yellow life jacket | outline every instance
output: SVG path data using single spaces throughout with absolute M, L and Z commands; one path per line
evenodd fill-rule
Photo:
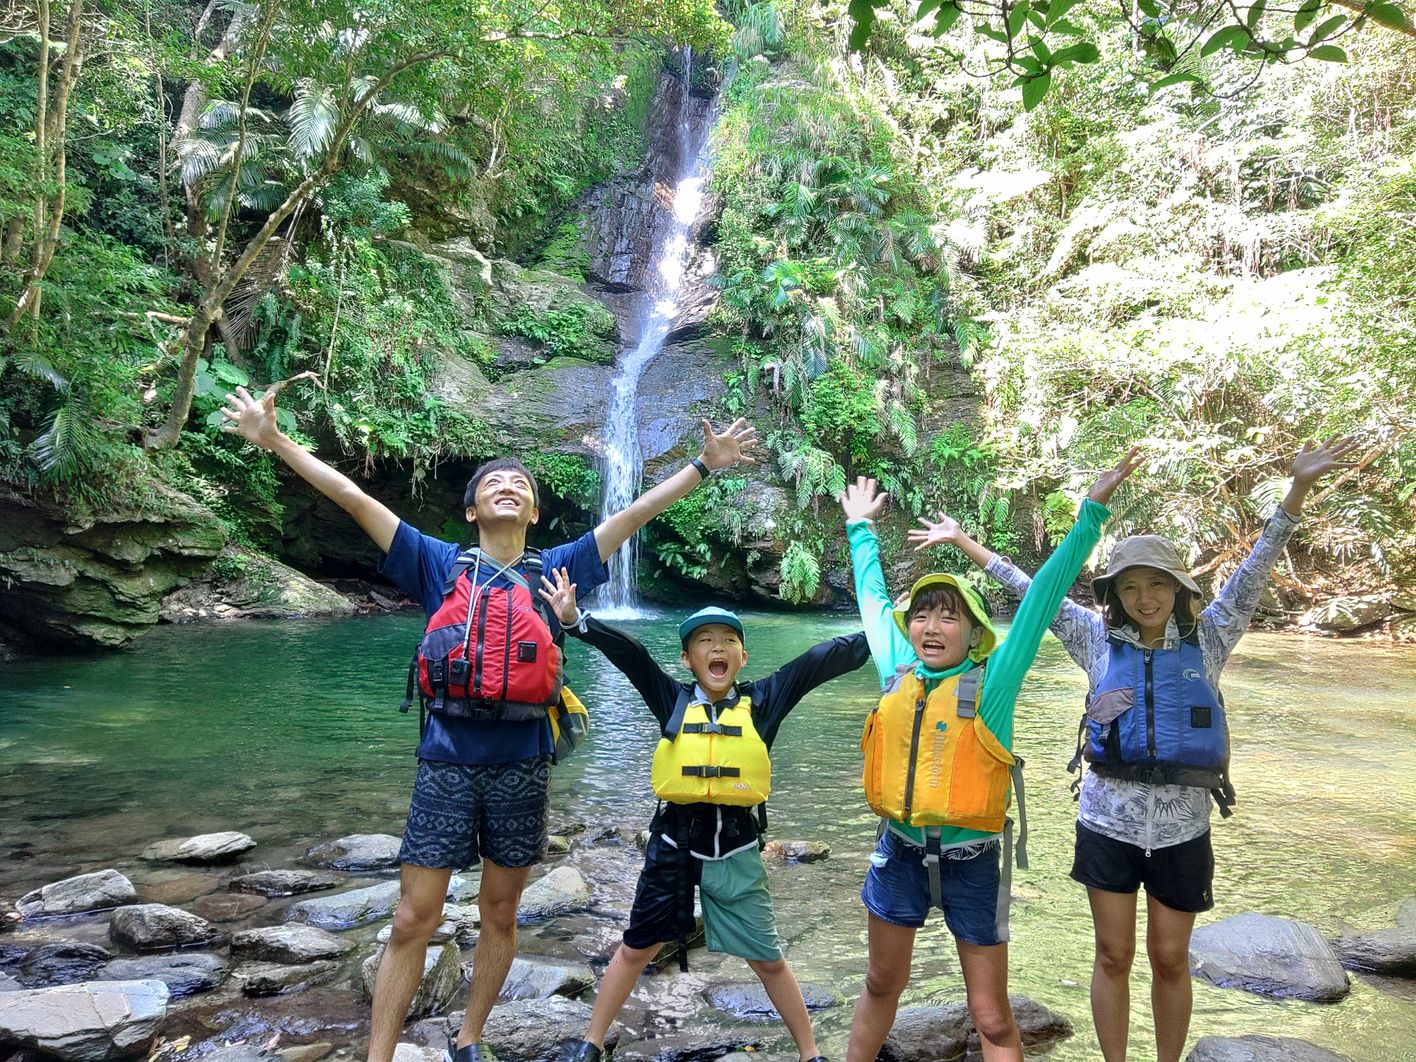
M 1009 803 L 1010 771 L 1019 763 L 977 716 L 976 704 L 983 668 L 973 668 L 941 682 L 926 698 L 924 682 L 910 670 L 903 670 L 867 719 L 861 741 L 864 758 L 863 784 L 871 809 L 880 816 L 918 827 L 952 826 L 988 832 L 1002 832 Z
M 689 694 L 683 693 L 654 753 L 651 776 L 657 798 L 672 803 L 706 803 L 750 807 L 766 802 L 771 790 L 771 766 L 768 748 L 756 730 L 752 717 L 750 697 L 741 696 L 731 705 L 712 706 L 701 702 L 690 703 Z

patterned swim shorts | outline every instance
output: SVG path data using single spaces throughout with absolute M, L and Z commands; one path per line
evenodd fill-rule
M 541 861 L 546 843 L 550 765 L 548 757 L 535 757 L 509 763 L 486 765 L 465 765 L 420 759 L 399 861 L 431 868 L 461 870 L 476 865 L 482 857 L 498 865 L 510 868 L 530 866 Z

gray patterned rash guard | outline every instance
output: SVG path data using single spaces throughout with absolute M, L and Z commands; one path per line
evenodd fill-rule
M 1105 836 L 1149 850 L 1177 845 L 1201 836 L 1210 828 L 1210 791 L 1200 787 L 1149 783 L 1106 777 L 1087 771 L 1081 787 L 1079 817 L 1083 825 Z M 1221 670 L 1252 619 L 1272 569 L 1300 521 L 1281 508 L 1267 522 L 1251 552 L 1200 616 L 1198 636 L 1208 682 L 1218 690 Z M 1093 691 L 1107 672 L 1109 653 L 1106 624 L 1099 614 L 1067 598 L 1050 628 L 1062 643 L 1071 659 L 1085 671 Z M 1022 597 L 1032 580 L 1008 560 L 996 555 L 984 570 L 1014 596 Z M 1167 625 L 1163 649 L 1177 649 L 1179 642 L 1178 628 L 1173 615 Z M 1129 623 L 1116 633 L 1122 638 L 1139 646 L 1138 630 Z

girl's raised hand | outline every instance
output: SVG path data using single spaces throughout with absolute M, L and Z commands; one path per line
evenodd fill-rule
M 1325 475 L 1336 469 L 1352 467 L 1355 462 L 1350 459 L 1360 447 L 1358 441 L 1350 436 L 1335 436 L 1320 445 L 1307 440 L 1293 460 L 1290 473 L 1296 485 L 1310 487 Z
M 570 582 L 567 569 L 563 568 L 552 569 L 552 574 L 555 578 L 554 583 L 543 574 L 541 578 L 542 586 L 539 590 L 540 596 L 550 604 L 562 626 L 569 627 L 576 623 L 579 617 L 576 601 L 576 592 L 577 584 Z
M 1133 446 L 1114 467 L 1101 474 L 1088 493 L 1089 499 L 1106 506 L 1117 488 L 1136 471 L 1142 462 L 1139 446 Z
M 924 527 L 910 530 L 907 534 L 907 540 L 915 544 L 915 552 L 934 546 L 952 544 L 957 544 L 961 528 L 958 522 L 941 510 L 938 514 L 938 521 L 932 522 L 922 517 L 918 520 Z
M 849 484 L 839 499 L 848 522 L 861 519 L 872 520 L 878 515 L 888 499 L 888 493 L 877 493 L 876 481 L 860 475 L 854 484 Z

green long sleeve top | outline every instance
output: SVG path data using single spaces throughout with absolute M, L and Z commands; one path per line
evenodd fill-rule
M 1036 575 L 1015 616 L 1008 634 L 989 657 L 978 701 L 978 716 L 1005 748 L 1012 750 L 1015 701 L 1024 678 L 1034 660 L 1042 639 L 1065 596 L 1099 540 L 1101 529 L 1110 512 L 1106 507 L 1089 499 L 1083 501 L 1075 525 Z M 979 665 L 970 659 L 949 670 L 936 672 L 923 668 L 910 642 L 894 623 L 892 601 L 884 580 L 876 537 L 869 520 L 858 520 L 847 523 L 857 600 L 868 642 L 884 691 L 902 667 L 913 665 L 931 692 L 939 682 Z M 976 842 L 996 835 L 981 831 L 946 826 L 941 828 L 940 845 L 947 847 Z M 923 829 L 892 821 L 895 832 L 923 843 Z

